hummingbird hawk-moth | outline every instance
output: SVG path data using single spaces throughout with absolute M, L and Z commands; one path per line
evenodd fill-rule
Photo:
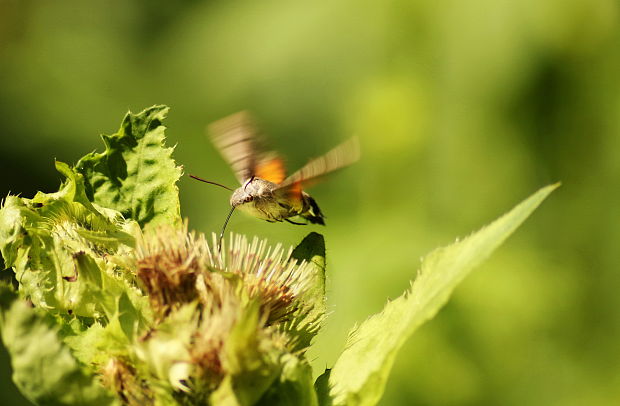
M 205 180 L 193 175 L 188 175 L 197 180 L 223 187 L 233 192 L 230 199 L 231 209 L 225 221 L 220 236 L 220 242 L 230 217 L 236 208 L 255 217 L 271 222 L 279 222 L 286 221 L 293 224 L 308 224 L 292 221 L 292 217 L 300 217 L 310 223 L 325 225 L 324 216 L 315 200 L 301 188 L 318 181 L 321 176 L 351 164 L 359 159 L 359 143 L 356 137 L 342 143 L 323 155 L 313 159 L 293 174 L 286 176 L 283 160 L 274 152 L 266 150 L 252 118 L 248 112 L 239 112 L 208 125 L 208 135 L 224 159 L 231 167 L 241 186 L 234 190 L 218 183 Z

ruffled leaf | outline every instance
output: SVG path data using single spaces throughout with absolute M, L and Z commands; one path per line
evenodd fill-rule
M 165 127 L 161 124 L 168 112 L 167 106 L 153 106 L 137 114 L 127 113 L 117 134 L 102 136 L 106 150 L 102 153 L 91 153 L 82 158 L 76 165 L 76 169 L 84 176 L 87 197 L 99 205 L 117 210 L 126 218 L 130 218 L 138 222 L 140 226 L 164 224 L 177 224 L 181 221 L 178 191 L 176 183 L 181 175 L 181 168 L 177 167 L 171 156 L 173 149 L 164 147 Z

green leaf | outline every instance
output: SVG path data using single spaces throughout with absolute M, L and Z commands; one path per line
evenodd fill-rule
M 118 312 L 118 301 L 124 294 L 133 304 L 133 317 L 143 323 L 144 317 L 140 314 L 146 307 L 146 300 L 136 287 L 130 264 L 123 266 L 124 259 L 131 253 L 135 240 L 131 234 L 138 226 L 130 220 L 126 220 L 116 211 L 99 207 L 86 200 L 82 175 L 75 172 L 65 164 L 57 162 L 56 167 L 68 177 L 58 193 L 38 193 L 32 200 L 9 195 L 0 210 L 0 250 L 7 266 L 12 267 L 20 284 L 20 296 L 28 298 L 36 305 L 56 313 L 70 313 L 76 316 L 112 319 Z
M 17 298 L 15 294 L 5 287 L 0 287 L 0 327 L 2 339 L 10 355 L 13 369 L 13 379 L 19 389 L 29 400 L 38 405 L 114 405 L 118 403 L 110 394 L 106 392 L 96 379 L 85 371 L 58 337 L 57 328 L 47 319 L 39 314 L 23 300 Z
M 334 365 L 333 369 L 317 379 L 317 391 L 321 396 L 321 405 L 375 405 L 382 396 L 388 376 L 398 351 L 406 340 L 422 324 L 433 317 L 446 302 L 454 289 L 472 269 L 485 260 L 538 206 L 559 184 L 543 188 L 521 203 L 508 213 L 470 236 L 447 247 L 436 249 L 423 259 L 420 271 L 410 290 L 395 300 L 387 304 L 382 312 L 371 317 L 350 332 L 345 349 Z
M 325 298 L 325 244 L 323 236 L 315 232 L 310 232 L 292 252 L 291 257 L 299 261 L 305 261 L 311 264 L 313 273 L 312 282 L 309 286 L 304 297 L 304 302 L 311 305 L 313 309 L 313 313 L 318 316 L 324 314 L 326 309 Z
M 27 397 L 37 404 L 112 404 L 111 398 L 92 374 L 104 374 L 107 386 L 124 395 L 139 396 L 144 391 L 144 399 L 150 399 L 151 392 L 127 360 L 135 360 L 134 344 L 153 320 L 147 297 L 139 290 L 136 282 L 134 248 L 141 226 L 150 227 L 159 223 L 180 224 L 178 192 L 176 184 L 181 172 L 171 158 L 172 149 L 163 147 L 164 128 L 161 123 L 168 109 L 162 106 L 156 106 L 137 115 L 128 114 L 117 134 L 103 137 L 107 150 L 101 154 L 89 154 L 80 161 L 75 169 L 61 162 L 56 162 L 56 169 L 67 178 L 56 193 L 38 193 L 31 199 L 8 195 L 0 209 L 0 249 L 5 265 L 14 271 L 19 286 L 17 295 L 30 302 L 0 297 L 2 337 L 9 349 L 15 368 L 14 380 Z M 157 399 L 171 400 L 171 390 L 167 397 L 155 393 Z M 180 382 L 182 377 L 177 368 L 173 381 Z M 142 373 L 144 365 L 137 365 Z
M 64 175 L 67 179 L 60 191 L 53 197 L 59 197 L 61 196 L 66 200 L 70 202 L 78 202 L 85 206 L 88 210 L 95 211 L 95 210 L 87 196 L 83 176 L 79 173 L 70 168 L 67 164 L 56 160 L 55 165 L 57 171 Z M 39 192 L 33 201 L 44 204 L 48 197 L 48 195 Z
M 325 287 L 325 244 L 323 236 L 317 233 L 313 232 L 306 236 L 298 246 L 297 246 L 290 256 L 300 262 L 305 261 L 311 265 L 308 272 L 312 272 L 312 276 L 303 296 L 299 298 L 300 302 L 303 306 L 298 313 L 300 313 L 299 317 L 292 318 L 299 321 L 289 327 L 288 331 L 297 338 L 295 349 L 300 350 L 307 348 L 318 331 L 323 320 L 326 310 Z
M 12 266 L 17 259 L 18 249 L 21 246 L 24 235 L 22 228 L 22 215 L 23 211 L 27 211 L 19 197 L 15 196 L 8 196 L 3 203 L 2 208 L 0 208 L 0 250 L 6 267 Z
M 167 106 L 153 106 L 137 114 L 127 113 L 117 134 L 102 136 L 106 148 L 103 153 L 91 153 L 82 158 L 76 165 L 76 169 L 84 176 L 87 196 L 92 201 L 101 206 L 114 209 L 120 212 L 126 217 L 137 221 L 142 227 L 168 223 L 178 224 L 180 220 L 180 207 L 176 183 L 181 175 L 181 168 L 177 167 L 171 156 L 173 149 L 164 147 L 165 128 L 162 124 L 168 111 Z

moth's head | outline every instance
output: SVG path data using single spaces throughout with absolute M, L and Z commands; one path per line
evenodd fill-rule
M 234 191 L 230 200 L 231 206 L 235 207 L 251 202 L 256 199 L 268 199 L 273 197 L 273 190 L 278 186 L 273 183 L 260 178 L 255 177 L 248 180 L 239 188 Z
M 252 195 L 250 190 L 246 190 L 243 186 L 234 191 L 230 199 L 230 203 L 232 207 L 237 207 L 243 204 L 249 203 L 254 200 L 254 195 Z

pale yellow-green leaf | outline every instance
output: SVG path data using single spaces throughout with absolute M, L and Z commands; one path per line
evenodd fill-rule
M 559 185 L 555 184 L 541 189 L 503 216 L 470 236 L 447 247 L 436 249 L 424 258 L 418 275 L 410 289 L 397 299 L 387 304 L 383 311 L 369 318 L 349 334 L 345 349 L 334 365 L 333 369 L 317 379 L 316 387 L 322 405 L 375 405 L 382 396 L 389 373 L 399 350 L 405 342 L 419 326 L 434 316 L 446 302 L 454 289 L 472 269 L 485 260 L 538 206 Z

